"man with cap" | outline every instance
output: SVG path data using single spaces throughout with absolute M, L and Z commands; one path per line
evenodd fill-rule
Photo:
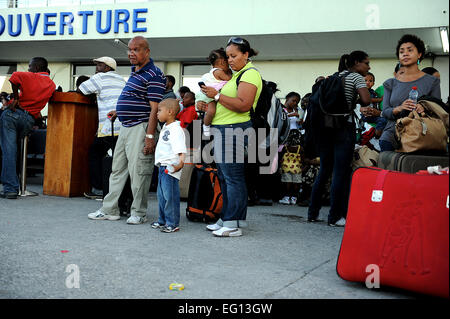
M 103 185 L 102 160 L 107 153 L 107 151 L 115 145 L 120 127 L 120 123 L 114 123 L 114 137 L 111 136 L 111 121 L 108 117 L 108 113 L 116 110 L 117 101 L 126 83 L 126 81 L 116 72 L 117 64 L 113 58 L 109 57 L 101 57 L 93 60 L 96 66 L 96 74 L 86 81 L 82 82 L 76 91 L 85 95 L 96 94 L 97 98 L 99 126 L 92 145 L 89 150 L 89 166 L 91 186 L 92 188 L 90 192 L 84 194 L 86 198 L 95 199 L 101 199 L 103 196 Z

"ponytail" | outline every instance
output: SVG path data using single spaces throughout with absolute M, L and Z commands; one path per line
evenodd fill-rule
M 350 56 L 351 55 L 345 54 L 343 55 L 342 55 L 339 62 L 338 71 L 339 73 L 344 71 L 348 69 L 348 60 Z
M 354 51 L 349 54 L 345 54 L 341 56 L 339 63 L 338 72 L 342 72 L 351 68 L 358 62 L 360 62 L 367 58 L 368 58 L 368 54 L 363 51 Z

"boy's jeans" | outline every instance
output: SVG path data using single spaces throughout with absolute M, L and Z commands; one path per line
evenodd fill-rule
M 19 193 L 19 182 L 16 169 L 17 161 L 17 148 L 18 142 L 22 138 L 30 133 L 35 122 L 33 117 L 25 111 L 18 109 L 14 112 L 9 109 L 5 109 L 0 116 L 0 146 L 2 150 L 2 154 L 3 158 L 1 174 L 1 181 L 3 185 L 3 193 Z
M 165 172 L 166 166 L 160 166 L 159 169 L 158 180 L 157 195 L 159 206 L 159 216 L 158 223 L 161 225 L 165 225 L 169 227 L 178 227 L 180 219 L 180 201 L 179 180 L 171 176 Z

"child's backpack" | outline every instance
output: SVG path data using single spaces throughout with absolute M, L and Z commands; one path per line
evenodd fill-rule
M 266 144 L 268 148 L 270 146 L 269 133 L 271 128 L 278 130 L 278 144 L 283 144 L 289 135 L 290 126 L 287 114 L 283 109 L 283 106 L 281 102 L 275 95 L 272 89 L 267 85 L 268 81 L 262 80 L 262 89 L 255 109 L 251 108 L 250 113 L 253 128 L 256 129 L 265 128 L 267 137 Z M 247 70 L 253 69 L 257 70 L 255 67 L 251 67 L 241 73 L 236 80 L 236 85 L 239 86 L 239 83 L 242 76 Z
M 216 169 L 199 164 L 194 166 L 192 173 L 190 182 L 187 202 L 186 215 L 190 221 L 201 221 L 209 223 L 217 221 L 219 219 L 223 204 L 223 199 L 218 176 Z

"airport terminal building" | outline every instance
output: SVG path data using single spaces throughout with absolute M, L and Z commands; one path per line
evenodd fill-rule
M 185 84 L 193 90 L 197 90 L 197 79 L 210 69 L 206 59 L 211 50 L 225 46 L 230 36 L 240 36 L 246 38 L 259 53 L 253 60 L 263 77 L 278 84 L 278 97 L 283 98 L 290 90 L 304 95 L 309 92 L 314 81 L 319 76 L 335 73 L 341 55 L 356 50 L 362 50 L 368 53 L 371 59 L 371 72 L 376 75 L 376 87 L 391 77 L 396 64 L 395 47 L 401 36 L 408 33 L 417 34 L 427 45 L 427 58 L 422 62 L 423 66 L 432 66 L 440 71 L 442 98 L 446 102 L 449 95 L 449 51 L 448 47 L 449 5 L 448 0 L 434 0 L 430 2 L 415 0 L 343 0 L 339 1 L 257 0 L 144 0 L 0 0 L 0 85 L 2 91 L 11 92 L 8 79 L 13 71 L 27 71 L 29 58 L 40 55 L 48 59 L 52 79 L 66 91 L 73 90 L 76 78 L 81 75 L 93 75 L 95 70 L 92 59 L 103 56 L 110 56 L 118 60 L 118 73 L 127 78 L 130 72 L 130 65 L 127 58 L 127 42 L 137 34 L 145 37 L 150 41 L 151 57 L 164 73 L 173 75 L 176 79 L 175 89 Z

